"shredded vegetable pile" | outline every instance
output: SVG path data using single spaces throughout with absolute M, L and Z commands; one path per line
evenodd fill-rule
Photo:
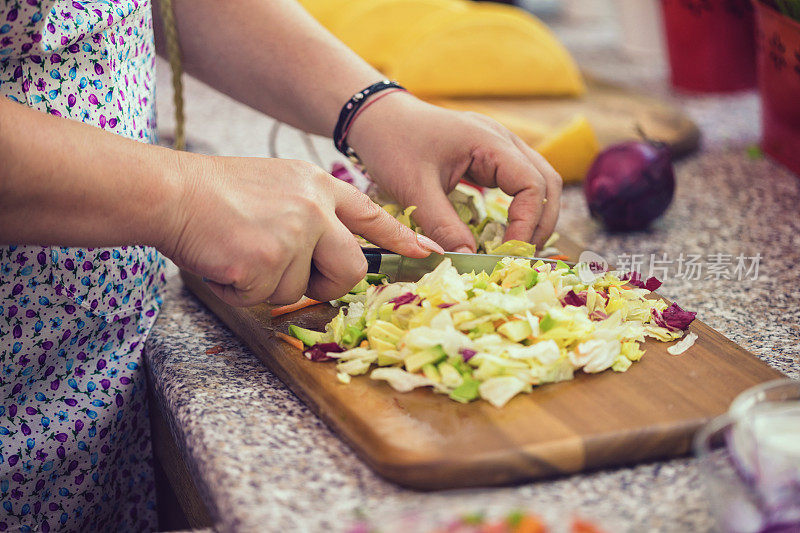
M 483 193 L 471 186 L 461 183 L 447 196 L 461 220 L 471 231 L 475 240 L 478 253 L 521 256 L 533 256 L 536 249 L 534 245 L 520 241 L 502 241 L 507 226 L 508 208 L 513 198 L 498 189 L 486 189 Z M 373 199 L 400 222 L 421 234 L 423 229 L 414 221 L 413 216 L 416 206 L 411 206 L 404 209 L 377 193 Z M 559 252 L 549 245 L 557 239 L 557 235 L 548 241 L 540 254 L 545 257 Z
M 666 342 L 681 338 L 696 315 L 661 300 L 645 298 L 661 284 L 653 277 L 644 282 L 639 277 L 609 272 L 593 273 L 583 264 L 570 267 L 562 262 L 553 263 L 508 257 L 500 261 L 491 273 L 458 274 L 448 259 L 417 282 L 388 283 L 379 276 L 370 276 L 351 291 L 336 317 L 320 333 L 291 325 L 289 332 L 308 346 L 304 355 L 314 361 L 336 361 L 339 380 L 348 384 L 351 377 L 368 373 L 372 379 L 387 381 L 395 390 L 403 392 L 426 386 L 459 402 L 469 402 L 480 398 L 500 408 L 519 393 L 530 392 L 533 386 L 571 379 L 577 370 L 595 374 L 610 368 L 621 373 L 645 354 L 640 345 L 647 335 Z

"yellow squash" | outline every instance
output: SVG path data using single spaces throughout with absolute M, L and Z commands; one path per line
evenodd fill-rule
M 337 18 L 329 29 L 359 55 L 377 68 L 383 70 L 397 54 L 397 50 L 407 39 L 410 28 L 431 16 L 438 14 L 451 15 L 467 9 L 469 5 L 463 0 L 370 0 L 366 2 L 357 2 L 350 5 L 342 16 Z
M 541 21 L 517 8 L 478 3 L 459 13 L 435 13 L 426 17 L 409 30 L 406 41 L 387 66 L 388 74 L 414 92 L 424 96 L 520 96 L 543 95 L 580 95 L 585 89 L 583 81 L 575 63 L 567 51 Z
M 600 149 L 600 145 L 593 129 L 584 115 L 577 115 L 568 123 L 537 144 L 535 148 L 554 168 L 561 176 L 565 183 L 573 183 L 582 181 Z
M 346 11 L 357 0 L 299 0 L 299 3 L 320 23 L 327 28 L 330 28 L 331 20 L 337 18 L 341 13 Z

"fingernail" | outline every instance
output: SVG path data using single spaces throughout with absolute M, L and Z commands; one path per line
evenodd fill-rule
M 417 234 L 416 238 L 417 238 L 418 243 L 423 249 L 442 255 L 445 253 L 445 250 L 437 243 L 431 239 L 421 234 Z
M 455 249 L 454 251 L 458 253 L 474 253 L 474 251 L 467 246 L 463 245 Z

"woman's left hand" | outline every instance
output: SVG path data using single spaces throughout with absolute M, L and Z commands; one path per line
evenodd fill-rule
M 365 164 L 372 179 L 404 206 L 415 205 L 414 219 L 420 224 L 426 234 L 450 251 L 475 252 L 476 246 L 472 233 L 461 221 L 446 196 L 462 178 L 487 187 L 498 187 L 514 198 L 510 206 L 508 224 L 504 240 L 515 239 L 534 243 L 541 246 L 553 231 L 558 217 L 562 184 L 560 176 L 542 156 L 497 122 L 477 113 L 454 111 L 427 104 L 406 93 L 398 93 L 390 95 L 366 109 L 353 125 L 347 140 Z

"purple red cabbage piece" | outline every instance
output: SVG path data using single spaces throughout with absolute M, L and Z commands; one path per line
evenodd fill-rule
M 333 360 L 333 358 L 327 355 L 329 353 L 340 353 L 344 351 L 344 348 L 336 343 L 319 343 L 303 351 L 305 357 L 314 362 L 323 362 Z
M 475 356 L 477 352 L 475 350 L 464 348 L 463 348 L 459 350 L 459 354 L 461 355 L 464 362 L 468 362 L 471 358 Z
M 597 321 L 605 320 L 609 317 L 608 316 L 605 312 L 598 309 L 595 310 L 589 314 L 589 319 Z
M 580 307 L 586 305 L 587 299 L 587 295 L 586 291 L 582 291 L 579 293 L 575 293 L 574 290 L 570 290 L 563 298 L 563 305 L 571 305 L 576 307 Z
M 420 297 L 411 292 L 407 292 L 387 302 L 393 304 L 393 310 L 397 310 L 401 306 L 407 304 L 412 303 Z
M 696 312 L 685 311 L 674 303 L 660 313 L 654 309 L 652 310 L 653 320 L 656 324 L 672 331 L 683 330 L 687 329 L 696 316 Z
M 630 284 L 639 288 L 642 288 L 652 292 L 658 289 L 662 285 L 661 281 L 654 277 L 649 277 L 646 281 L 642 281 L 640 273 L 636 271 L 632 271 L 625 274 L 621 277 L 621 280 L 626 281 Z

